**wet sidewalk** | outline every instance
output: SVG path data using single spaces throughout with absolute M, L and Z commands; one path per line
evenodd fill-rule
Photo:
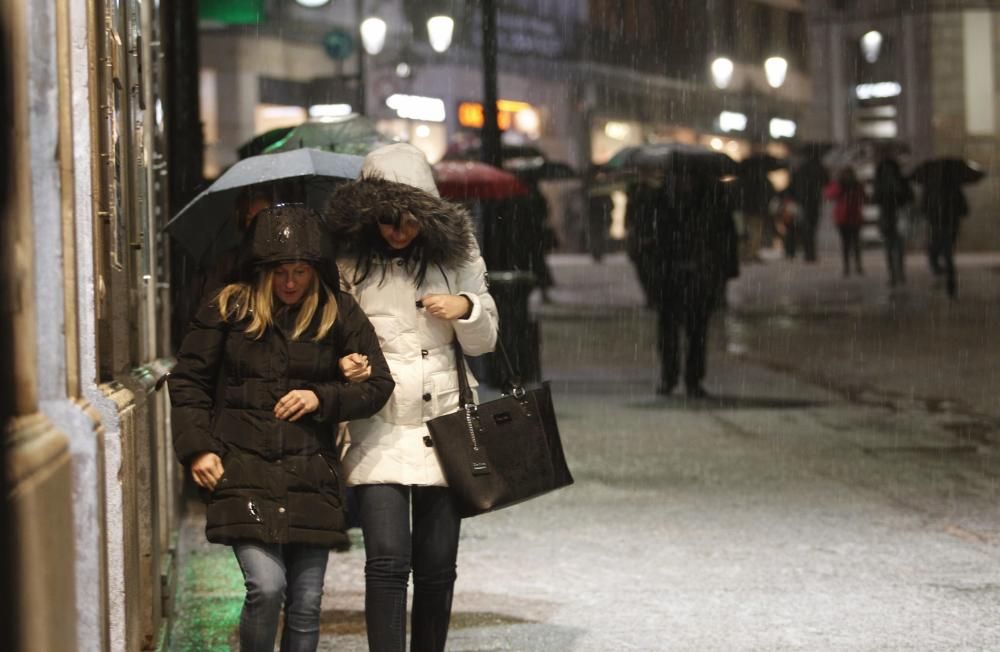
M 1000 524 L 994 420 L 998 411 L 987 398 L 1000 387 L 994 369 L 998 256 L 962 257 L 959 302 L 950 302 L 913 256 L 907 289 L 892 292 L 885 284 L 877 252 L 867 253 L 865 278 L 842 280 L 832 258 L 814 267 L 782 260 L 746 267 L 712 333 L 707 400 L 656 396 L 655 316 L 645 308 L 630 266 L 622 256 L 611 256 L 598 266 L 584 256 L 554 256 L 553 304 L 534 304 L 542 323 L 544 376 L 552 381 L 567 456 L 578 483 L 566 490 L 463 524 L 450 651 L 760 650 L 991 649 L 1000 639 L 995 604 L 1000 595 Z M 172 649 L 231 650 L 242 592 L 238 570 L 228 549 L 204 544 L 196 513 L 182 531 L 183 575 Z M 363 549 L 357 544 L 348 553 L 332 553 L 326 583 L 321 650 L 365 651 Z

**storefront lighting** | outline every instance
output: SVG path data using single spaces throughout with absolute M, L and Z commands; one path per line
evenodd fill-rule
M 855 90 L 856 96 L 859 100 L 878 99 L 884 99 L 899 96 L 902 91 L 901 85 L 897 82 L 877 82 L 857 85 Z
M 333 120 L 350 115 L 352 111 L 352 106 L 348 104 L 317 104 L 309 107 L 308 112 L 310 118 L 315 120 L 324 121 Z
M 793 138 L 797 130 L 797 126 L 795 122 L 791 120 L 779 118 L 772 118 L 769 123 L 769 129 L 771 137 L 776 139 L 781 138 Z
M 497 122 L 501 131 L 507 131 L 514 123 L 514 116 L 525 110 L 535 110 L 533 106 L 527 102 L 501 99 L 497 103 Z M 482 128 L 484 121 L 482 104 L 477 102 L 460 102 L 458 109 L 458 121 L 461 126 L 476 128 Z
M 613 139 L 623 141 L 627 139 L 631 130 L 629 125 L 621 122 L 610 121 L 605 124 L 604 131 L 606 136 Z
M 369 55 L 376 55 L 381 52 L 385 44 L 387 29 L 387 25 L 385 21 L 377 17 L 370 17 L 361 22 L 360 28 L 363 47 Z
M 454 22 L 452 18 L 448 16 L 441 15 L 431 17 L 427 22 L 428 35 L 431 47 L 435 52 L 442 53 L 446 51 L 451 44 L 454 26 Z
M 397 76 L 401 78 L 408 78 L 411 74 L 411 68 L 406 62 L 402 62 L 397 65 L 395 71 Z
M 773 88 L 779 88 L 784 84 L 788 69 L 788 63 L 786 59 L 782 57 L 776 56 L 767 59 L 764 63 L 765 73 L 768 84 Z
M 724 57 L 718 57 L 711 64 L 710 68 L 714 85 L 720 89 L 724 89 L 728 87 L 732 80 L 734 69 L 734 64 L 731 59 Z
M 722 111 L 719 116 L 718 120 L 720 129 L 725 132 L 742 131 L 746 129 L 748 122 L 748 117 L 743 113 L 727 111 Z
M 329 3 L 331 0 L 295 0 L 299 5 L 310 8 L 317 8 Z
M 862 36 L 860 42 L 862 52 L 865 60 L 869 63 L 874 63 L 878 60 L 883 40 L 882 34 L 876 30 L 871 30 Z
M 718 151 L 724 149 L 724 144 L 721 138 L 713 137 L 710 141 L 711 148 Z
M 418 138 L 426 138 L 430 136 L 431 133 L 430 126 L 421 124 L 416 127 L 415 132 L 415 136 Z
M 519 111 L 514 114 L 514 125 L 518 132 L 530 135 L 537 136 L 540 130 L 540 118 L 538 112 L 532 108 L 526 108 Z
M 397 115 L 402 118 L 432 122 L 443 122 L 446 117 L 444 101 L 438 98 L 399 94 L 393 94 L 385 101 L 388 107 L 394 109 Z

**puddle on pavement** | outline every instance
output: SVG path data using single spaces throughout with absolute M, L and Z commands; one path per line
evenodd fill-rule
M 324 610 L 321 616 L 321 629 L 322 635 L 348 636 L 353 635 L 365 635 L 366 631 L 364 612 L 360 610 L 334 610 Z M 467 612 L 457 611 L 452 613 L 450 629 L 464 629 L 533 623 L 534 621 L 492 612 Z

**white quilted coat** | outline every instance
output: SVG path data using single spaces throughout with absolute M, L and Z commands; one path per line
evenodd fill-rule
M 459 409 L 458 378 L 451 343 L 456 335 L 466 355 L 476 356 L 494 350 L 498 326 L 497 307 L 487 288 L 485 264 L 474 243 L 470 221 L 466 212 L 439 199 L 429 164 L 421 152 L 409 144 L 397 143 L 369 152 L 362 167 L 362 179 L 336 196 L 332 207 L 344 210 L 337 222 L 346 228 L 373 219 L 373 209 L 391 212 L 404 209 L 419 212 L 424 225 L 420 238 L 434 238 L 435 253 L 461 263 L 428 265 L 423 283 L 417 288 L 402 258 L 379 259 L 365 279 L 353 284 L 356 262 L 343 257 L 339 262 L 342 280 L 372 322 L 396 385 L 388 402 L 374 417 L 349 423 L 349 443 L 342 460 L 348 484 L 446 485 L 435 451 L 424 442 L 430 440 L 426 421 Z M 462 294 L 474 305 L 468 319 L 447 321 L 431 316 L 416 304 L 426 294 Z M 396 185 L 379 195 L 355 195 L 351 201 L 351 192 L 374 187 L 364 179 L 370 173 Z M 478 385 L 469 373 L 470 386 Z
M 380 284 L 382 268 L 377 266 L 365 281 L 349 290 L 368 316 L 377 333 L 396 386 L 387 404 L 372 418 L 354 421 L 349 424 L 350 443 L 343 460 L 348 485 L 395 483 L 407 485 L 446 485 L 434 449 L 425 444 L 427 420 L 458 410 L 458 381 L 451 341 L 456 334 L 466 355 L 479 355 L 493 350 L 496 342 L 498 322 L 495 304 L 486 287 L 485 266 L 480 256 L 471 263 L 445 275 L 437 268 L 429 268 L 423 286 L 416 288 L 399 259 L 387 261 L 385 281 Z M 472 301 L 473 309 L 469 319 L 450 321 L 435 318 L 416 306 L 417 300 L 425 294 L 462 294 Z M 349 279 L 354 271 L 342 263 L 342 276 Z M 478 385 L 470 373 L 470 386 Z

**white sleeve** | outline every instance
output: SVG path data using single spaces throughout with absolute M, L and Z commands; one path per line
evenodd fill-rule
M 496 345 L 499 321 L 495 302 L 488 290 L 486 276 L 486 268 L 482 256 L 478 256 L 472 261 L 457 269 L 457 294 L 467 297 L 472 304 L 472 310 L 467 319 L 458 319 L 453 322 L 456 335 L 466 355 L 476 356 L 493 351 Z

